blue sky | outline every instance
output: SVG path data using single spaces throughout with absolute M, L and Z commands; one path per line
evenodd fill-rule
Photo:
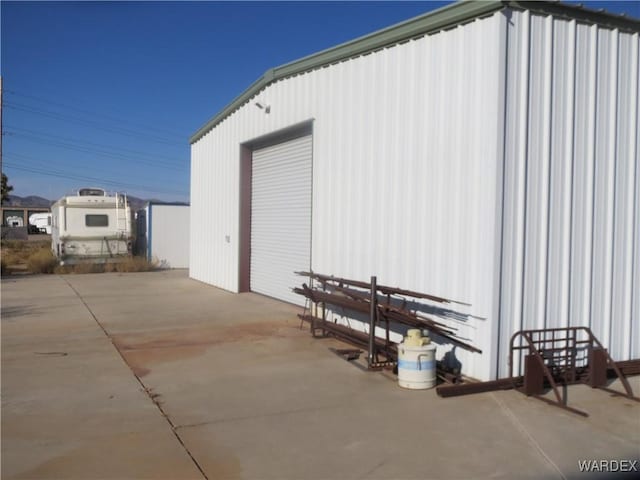
M 451 2 L 38 2 L 1 2 L 1 65 L 4 92 L 3 125 L 3 169 L 18 196 L 39 195 L 54 200 L 83 186 L 96 186 L 128 193 L 142 198 L 175 201 L 189 201 L 189 136 L 268 69 L 446 5 Z M 585 2 L 586 6 L 640 17 L 638 2 Z

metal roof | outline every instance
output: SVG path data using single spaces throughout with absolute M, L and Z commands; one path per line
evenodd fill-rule
M 222 110 L 193 134 L 190 139 L 191 144 L 196 142 L 265 87 L 278 80 L 368 53 L 405 41 L 463 24 L 506 8 L 512 8 L 531 11 L 603 26 L 628 31 L 640 32 L 640 20 L 628 16 L 609 13 L 601 9 L 597 11 L 584 8 L 582 5 L 572 5 L 550 1 L 490 0 L 488 1 L 460 1 L 333 47 L 268 70 Z

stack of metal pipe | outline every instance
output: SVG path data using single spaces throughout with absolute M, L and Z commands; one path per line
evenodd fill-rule
M 374 277 L 368 282 L 337 277 L 311 272 L 296 272 L 296 274 L 309 278 L 309 283 L 316 285 L 310 286 L 304 283 L 292 291 L 309 299 L 315 307 L 315 314 L 303 314 L 298 316 L 311 324 L 312 334 L 320 330 L 369 352 L 369 367 L 388 364 L 397 361 L 397 346 L 389 340 L 390 329 L 392 324 L 425 330 L 440 337 L 441 341 L 480 354 L 481 350 L 460 338 L 456 334 L 456 329 L 421 312 L 410 308 L 417 301 L 427 301 L 442 304 L 468 304 L 424 293 L 393 287 L 378 285 Z M 327 319 L 327 305 L 362 314 L 370 314 L 372 319 L 369 328 L 371 335 Z M 455 381 L 459 376 L 459 372 L 449 371 L 441 365 L 439 375 L 448 381 Z M 449 309 L 442 310 L 455 318 L 464 319 L 469 316 Z M 385 338 L 374 337 L 375 326 L 384 328 Z M 375 362 L 372 357 L 379 354 L 386 358 L 385 362 Z

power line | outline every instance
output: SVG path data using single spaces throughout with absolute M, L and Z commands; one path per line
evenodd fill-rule
M 11 152 L 7 152 L 5 156 L 14 160 L 21 165 L 28 166 L 34 166 L 34 168 L 49 167 L 53 165 L 52 161 L 48 161 L 41 158 L 37 158 L 19 153 Z M 108 175 L 113 174 L 113 169 L 104 169 L 96 168 L 93 166 L 88 166 L 86 162 L 79 164 L 76 162 L 67 162 L 63 167 L 76 168 L 86 173 L 95 174 L 106 174 Z
M 69 175 L 78 176 L 78 173 L 69 173 L 63 170 L 50 170 L 52 163 L 44 160 L 19 153 L 8 152 L 5 157 L 12 161 L 11 165 L 18 168 L 50 171 L 64 175 Z M 65 165 L 85 173 L 101 175 L 103 174 L 110 175 L 114 173 L 112 170 L 89 168 L 85 165 L 81 165 L 77 167 L 70 165 Z M 118 181 L 119 184 L 130 186 L 139 184 L 137 184 Z M 88 177 L 92 179 L 100 179 L 104 177 Z
M 4 166 L 17 170 L 49 176 L 67 179 L 97 182 L 102 184 L 120 187 L 130 188 L 135 190 L 144 191 L 152 193 L 165 193 L 181 195 L 187 194 L 187 192 L 183 190 L 178 190 L 159 188 L 151 186 L 128 183 L 94 177 L 72 174 L 64 172 L 52 170 L 19 166 L 5 162 Z
M 110 116 L 103 113 L 76 107 L 72 105 L 54 101 L 41 97 L 27 94 L 12 90 L 6 90 L 6 93 L 43 102 L 65 108 L 93 116 L 99 116 L 114 122 L 124 123 L 144 129 L 144 130 L 155 131 L 159 133 L 171 135 L 182 140 L 189 136 L 186 134 L 182 135 L 169 130 L 156 127 L 152 127 L 141 124 L 120 118 Z
M 36 168 L 32 168 L 19 166 L 9 163 L 5 163 L 6 166 L 13 169 L 39 174 L 61 178 L 97 182 L 114 186 L 124 187 L 144 191 L 155 193 L 187 194 L 187 192 L 183 190 L 177 190 L 161 188 L 145 185 L 134 184 L 95 177 L 72 174 L 65 172 Z
M 169 145 L 177 145 L 182 146 L 186 145 L 186 137 L 185 142 L 169 141 L 164 138 L 155 135 L 138 132 L 123 128 L 106 126 L 98 122 L 91 120 L 62 114 L 55 112 L 44 110 L 27 105 L 12 102 L 10 103 L 5 102 L 4 106 L 10 109 L 38 115 L 81 125 L 122 135 L 141 138 L 143 137 L 154 142 Z
M 161 158 L 170 161 L 164 163 L 170 163 L 177 166 L 181 166 L 185 163 L 174 158 L 163 155 L 154 154 L 133 150 L 85 141 L 67 137 L 62 137 L 58 135 L 50 134 L 33 130 L 7 125 L 8 131 L 7 133 L 11 135 L 12 131 L 24 132 L 41 137 L 47 137 L 58 141 L 69 142 L 80 145 L 84 144 L 109 150 L 120 151 L 133 154 L 153 157 L 154 159 Z
M 29 134 L 11 133 L 11 135 L 34 142 L 46 145 L 87 153 L 101 157 L 134 162 L 167 169 L 180 171 L 185 168 L 178 165 L 159 161 L 155 162 L 149 160 L 137 158 L 115 152 L 104 151 L 63 142 L 58 142 L 37 137 Z

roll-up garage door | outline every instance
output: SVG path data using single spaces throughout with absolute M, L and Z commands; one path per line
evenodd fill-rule
M 253 151 L 252 161 L 251 228 L 251 254 L 250 287 L 252 291 L 300 305 L 304 304 L 304 298 L 291 292 L 291 288 L 298 285 L 302 277 L 294 275 L 294 271 L 306 270 L 310 269 L 311 231 L 312 142 L 312 136 L 310 135 Z

